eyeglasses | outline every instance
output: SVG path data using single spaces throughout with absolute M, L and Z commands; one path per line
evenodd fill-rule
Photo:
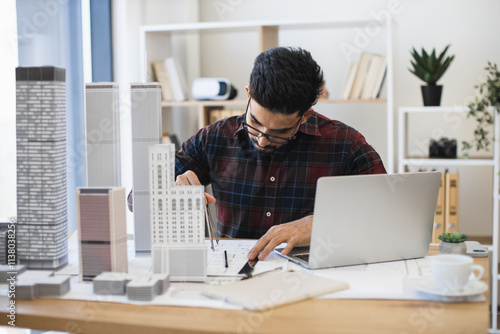
M 302 114 L 289 137 L 283 137 L 267 134 L 253 127 L 246 122 L 246 119 L 251 99 L 250 97 L 247 104 L 246 109 L 244 116 L 243 124 L 244 128 L 248 134 L 257 138 L 258 139 L 264 137 L 270 142 L 283 145 L 287 143 L 292 140 L 299 126 L 300 122 L 302 118 Z

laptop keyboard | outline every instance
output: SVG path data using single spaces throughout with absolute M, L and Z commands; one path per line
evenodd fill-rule
M 305 253 L 301 254 L 297 254 L 293 256 L 304 261 L 308 262 L 309 258 L 309 253 Z

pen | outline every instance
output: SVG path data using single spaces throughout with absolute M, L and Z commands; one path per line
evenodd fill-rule
M 228 263 L 227 252 L 228 251 L 224 250 L 225 267 L 226 268 L 228 268 Z

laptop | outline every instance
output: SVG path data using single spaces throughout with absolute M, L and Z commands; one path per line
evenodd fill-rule
M 420 172 L 416 173 L 392 174 L 379 174 L 323 177 L 318 178 L 310 247 L 296 247 L 284 257 L 309 269 L 314 269 L 364 264 L 425 257 L 428 251 L 432 233 L 438 193 L 441 180 L 441 172 Z M 281 255 L 282 248 L 276 248 L 275 252 Z

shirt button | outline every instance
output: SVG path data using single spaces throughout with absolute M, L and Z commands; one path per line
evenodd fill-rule
M 275 181 L 275 177 L 273 175 L 271 178 L 270 176 L 270 181 L 274 182 Z
M 268 217 L 272 216 L 271 215 L 271 212 L 267 212 L 266 215 Z

